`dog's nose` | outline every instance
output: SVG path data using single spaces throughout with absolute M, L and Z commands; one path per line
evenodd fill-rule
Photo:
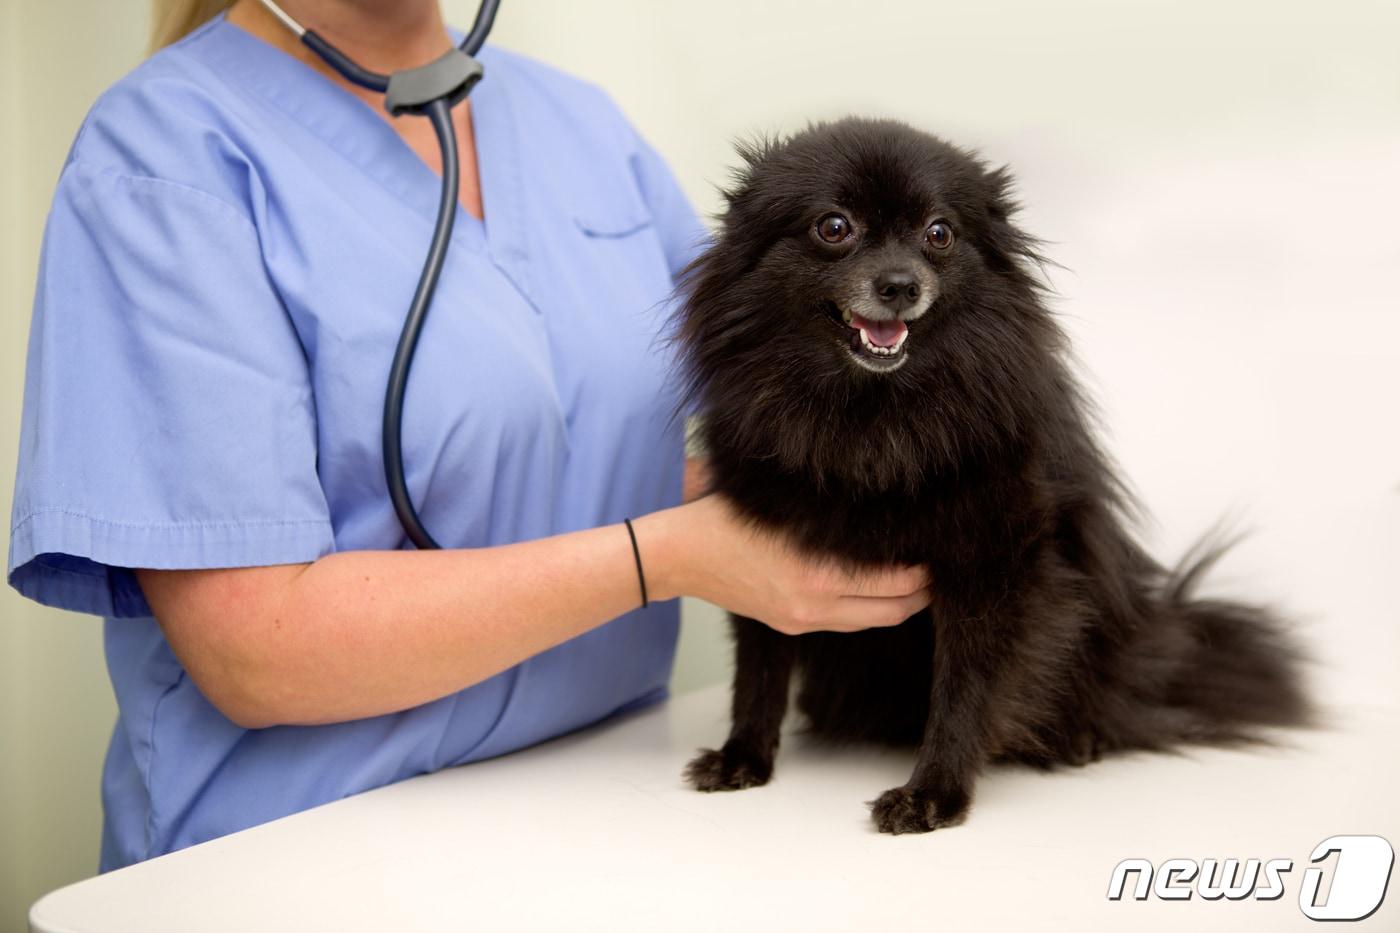
M 897 313 L 913 306 L 918 300 L 920 293 L 920 285 L 913 274 L 902 270 L 885 270 L 877 275 L 874 280 L 874 290 L 881 303 Z

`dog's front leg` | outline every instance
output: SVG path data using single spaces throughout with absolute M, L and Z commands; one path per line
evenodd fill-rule
M 732 724 L 729 738 L 720 750 L 704 749 L 686 768 L 686 778 L 701 791 L 732 790 L 765 784 L 771 776 L 782 722 L 786 711 L 791 670 L 796 647 L 795 637 L 782 634 L 757 621 L 739 616 L 730 616 L 736 643 L 736 664 L 732 695 Z
M 907 784 L 884 792 L 872 805 L 872 815 L 880 831 L 891 833 L 920 833 L 963 823 L 969 810 L 975 776 L 986 759 L 994 684 L 1005 652 L 998 643 L 1014 616 L 1002 608 L 979 611 L 955 610 L 948 606 L 935 607 L 934 670 L 929 716 L 913 773 Z

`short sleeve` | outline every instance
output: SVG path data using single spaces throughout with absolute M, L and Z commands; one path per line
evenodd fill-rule
M 305 562 L 333 550 L 331 523 L 318 477 L 315 414 L 305 352 L 262 262 L 257 230 L 243 211 L 207 193 L 171 182 L 98 169 L 73 160 L 60 178 L 45 234 L 29 342 L 8 566 L 8 582 L 24 595 L 49 605 L 107 616 L 150 614 L 130 568 L 211 568 Z

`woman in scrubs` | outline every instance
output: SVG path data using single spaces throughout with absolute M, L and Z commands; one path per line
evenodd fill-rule
M 665 164 L 599 89 L 493 46 L 480 53 L 487 77 L 454 113 L 463 166 L 461 213 L 415 362 L 403 429 L 409 489 L 443 551 L 409 550 L 384 488 L 379 419 L 389 362 L 420 267 L 438 199 L 438 151 L 426 120 L 386 117 L 380 99 L 333 74 L 255 0 L 204 9 L 187 3 L 173 14 L 189 31 L 111 87 L 87 115 L 62 172 L 48 220 L 31 332 L 8 575 L 12 585 L 39 602 L 104 616 L 106 655 L 120 713 L 104 767 L 104 871 L 400 779 L 517 749 L 664 697 L 678 627 L 678 595 L 693 594 L 791 633 L 895 624 L 928 602 L 927 579 L 912 567 L 853 572 L 804 560 L 781 537 L 744 525 L 720 498 L 689 489 L 671 358 L 660 349 L 674 277 L 702 241 L 702 229 Z M 455 41 L 434 0 L 285 0 L 288 12 L 366 66 L 382 73 L 429 62 Z M 625 517 L 633 517 L 651 605 L 644 608 Z

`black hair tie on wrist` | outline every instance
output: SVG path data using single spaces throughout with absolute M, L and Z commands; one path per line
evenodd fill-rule
M 630 518 L 625 518 L 624 522 L 631 540 L 639 582 L 642 601 L 642 608 L 646 608 L 649 604 L 646 583 L 642 565 L 638 543 Z

